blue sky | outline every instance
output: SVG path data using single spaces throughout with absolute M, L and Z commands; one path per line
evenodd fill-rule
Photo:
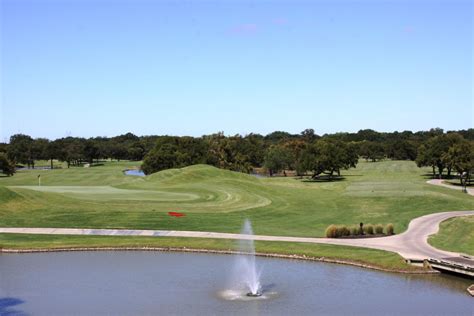
M 278 130 L 296 133 L 311 127 L 319 134 L 370 128 L 380 131 L 423 130 L 438 126 L 447 130 L 473 128 L 473 3 L 469 1 L 210 1 L 73 0 L 51 1 L 1 0 L 1 92 L 0 142 L 19 132 L 38 137 L 57 138 L 67 136 L 113 136 L 131 131 L 137 135 L 160 134 L 199 136 L 219 131 L 229 134 L 266 133 Z

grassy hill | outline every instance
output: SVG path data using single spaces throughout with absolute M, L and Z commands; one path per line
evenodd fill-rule
M 436 235 L 429 237 L 429 243 L 437 248 L 452 251 L 458 252 L 474 256 L 474 216 L 467 216 L 465 217 L 461 217 L 449 219 L 440 224 L 440 231 Z
M 412 161 L 384 161 L 380 162 L 361 162 L 356 169 L 344 172 L 345 180 L 330 182 L 313 182 L 296 178 L 257 178 L 253 176 L 219 169 L 204 164 L 159 172 L 146 177 L 125 176 L 122 169 L 139 165 L 132 162 L 108 163 L 99 167 L 49 170 L 19 171 L 14 177 L 0 177 L 0 226 L 46 227 L 114 228 L 193 230 L 225 232 L 238 232 L 244 218 L 251 218 L 256 234 L 303 236 L 323 236 L 325 228 L 330 224 L 394 223 L 397 232 L 404 230 L 411 219 L 425 214 L 442 211 L 474 209 L 474 199 L 460 192 L 436 187 L 425 183 L 427 170 L 417 168 Z M 179 211 L 187 214 L 182 219 L 168 216 L 168 211 Z M 37 186 L 37 174 L 41 174 L 42 187 Z

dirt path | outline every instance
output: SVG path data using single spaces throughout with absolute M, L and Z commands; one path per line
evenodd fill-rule
M 419 260 L 430 258 L 459 257 L 459 253 L 443 251 L 435 248 L 428 244 L 427 240 L 430 235 L 434 234 L 438 231 L 440 222 L 452 217 L 474 215 L 474 211 L 456 211 L 452 212 L 447 212 L 431 214 L 414 219 L 410 223 L 407 231 L 401 234 L 387 237 L 356 239 L 338 239 L 276 236 L 256 235 L 248 235 L 225 233 L 190 231 L 143 230 L 87 229 L 65 228 L 0 228 L 0 233 L 41 234 L 64 235 L 89 235 L 112 236 L 141 236 L 164 237 L 215 238 L 222 239 L 249 239 L 267 241 L 294 242 L 340 245 L 352 246 L 370 248 L 395 252 L 399 254 L 406 259 Z

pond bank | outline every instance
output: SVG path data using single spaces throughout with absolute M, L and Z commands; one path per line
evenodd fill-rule
M 28 249 L 0 248 L 0 253 L 34 253 L 57 252 L 80 251 L 150 251 L 173 252 L 202 253 L 217 254 L 228 254 L 233 255 L 244 254 L 238 251 L 228 250 L 221 250 L 197 248 L 175 247 L 73 247 L 69 248 L 48 248 Z M 323 257 L 316 257 L 304 255 L 292 254 L 284 254 L 260 252 L 256 252 L 255 256 L 286 259 L 302 260 L 328 263 L 348 265 L 357 267 L 370 269 L 385 272 L 408 274 L 438 274 L 440 271 L 432 270 L 413 270 L 393 269 L 385 268 L 374 265 L 359 262 L 351 260 L 339 259 Z

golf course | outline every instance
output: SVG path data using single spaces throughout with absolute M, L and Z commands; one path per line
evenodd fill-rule
M 474 209 L 474 198 L 459 191 L 427 184 L 430 174 L 428 168 L 418 168 L 414 162 L 385 160 L 378 162 L 359 161 L 357 168 L 342 172 L 342 178 L 335 181 L 319 181 L 296 177 L 261 177 L 220 169 L 206 165 L 195 165 L 179 169 L 166 170 L 143 177 L 124 175 L 124 169 L 139 168 L 140 162 L 105 162 L 101 165 L 89 168 L 64 168 L 49 170 L 20 170 L 12 177 L 0 177 L 0 227 L 20 227 L 140 229 L 199 231 L 238 233 L 245 218 L 252 220 L 255 234 L 306 237 L 324 237 L 326 228 L 331 224 L 353 226 L 360 224 L 394 224 L 395 233 L 405 232 L 411 219 L 424 215 L 439 212 Z M 84 247 L 178 247 L 208 249 L 232 249 L 233 241 L 225 240 L 164 237 L 156 238 L 145 237 L 71 236 L 0 234 L 0 247 L 20 249 Z M 400 256 L 392 252 L 351 247 L 261 241 L 256 243 L 257 251 L 331 258 L 359 262 L 390 269 L 407 270 L 418 269 L 405 264 Z M 468 253 L 474 239 L 474 222 L 469 218 L 458 218 L 442 224 L 440 233 L 429 241 L 443 249 Z M 455 234 L 462 232 L 464 246 L 460 246 Z M 170 216 L 168 212 L 179 212 L 185 216 L 180 217 Z M 38 174 L 42 185 L 38 186 Z

